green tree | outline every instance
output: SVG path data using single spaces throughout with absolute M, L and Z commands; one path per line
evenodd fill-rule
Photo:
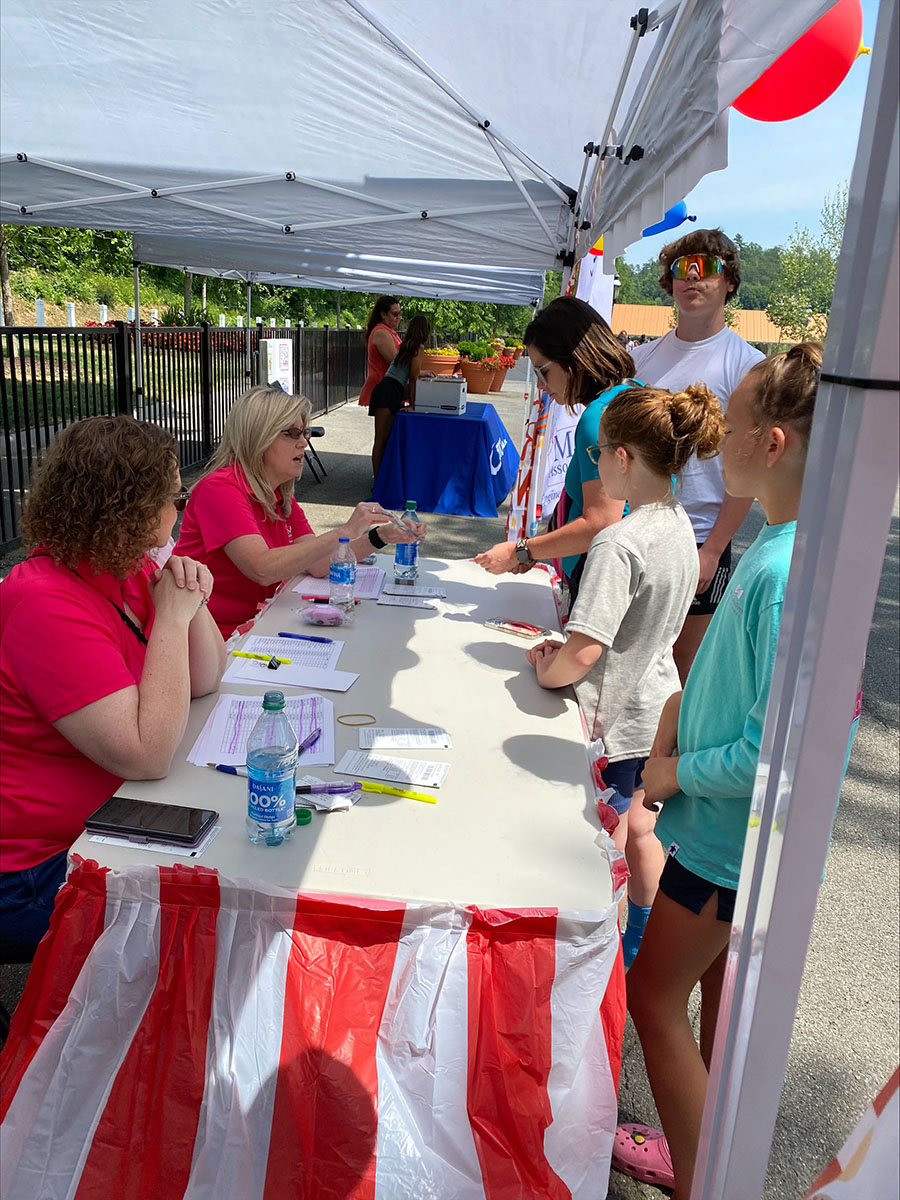
M 770 318 L 789 339 L 802 340 L 808 337 L 823 337 L 827 327 L 827 318 L 830 312 L 847 208 L 848 188 L 844 185 L 825 197 L 820 220 L 820 232 L 815 236 L 805 227 L 795 227 L 781 253 L 780 272 L 772 290 L 766 311 Z

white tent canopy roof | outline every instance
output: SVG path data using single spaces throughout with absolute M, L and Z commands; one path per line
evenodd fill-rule
M 134 241 L 134 258 L 137 263 L 173 267 L 204 275 L 284 286 L 301 286 L 343 291 L 392 293 L 400 295 L 527 305 L 540 303 L 543 295 L 544 271 L 415 261 L 364 254 L 343 254 L 305 249 L 292 242 L 270 246 L 243 245 L 212 240 L 136 234 Z
M 513 5 L 465 0 L 299 0 L 267 10 L 252 1 L 166 0 L 124 11 L 115 0 L 5 0 L 0 21 L 2 66 L 0 203 L 3 221 L 130 230 L 270 247 L 301 246 L 326 253 L 537 269 L 556 268 L 605 233 L 609 259 L 709 172 L 726 164 L 725 113 L 732 100 L 829 6 L 829 0 L 672 0 L 651 11 L 645 37 L 631 29 L 637 1 L 519 0 Z M 587 142 L 622 147 L 622 158 L 593 156 L 583 153 Z

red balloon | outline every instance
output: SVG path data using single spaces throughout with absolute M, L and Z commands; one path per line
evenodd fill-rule
M 836 4 L 817 21 L 790 47 L 747 89 L 734 101 L 733 107 L 747 117 L 761 121 L 780 121 L 792 119 L 811 111 L 826 100 L 844 80 L 857 56 L 861 45 L 863 17 L 860 0 L 839 0 Z

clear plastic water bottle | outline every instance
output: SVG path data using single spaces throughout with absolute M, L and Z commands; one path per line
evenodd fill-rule
M 266 692 L 263 699 L 263 711 L 249 737 L 247 753 L 248 789 L 248 813 L 245 827 L 252 843 L 272 846 L 279 845 L 292 837 L 296 825 L 295 806 L 295 778 L 298 755 L 297 737 L 284 712 L 285 701 L 282 691 L 272 690 Z
M 357 559 L 351 547 L 349 538 L 341 537 L 336 548 L 331 557 L 329 571 L 329 598 L 330 604 L 340 609 L 345 623 L 351 623 L 354 613 L 354 595 Z
M 418 541 L 407 543 L 397 543 L 395 548 L 394 577 L 395 582 L 412 585 L 416 582 L 418 575 Z M 408 500 L 401 518 L 404 525 L 412 526 L 418 523 L 418 515 L 415 501 Z

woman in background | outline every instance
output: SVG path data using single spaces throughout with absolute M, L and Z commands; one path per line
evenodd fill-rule
M 425 345 L 430 335 L 430 323 L 422 316 L 418 314 L 412 318 L 394 359 L 388 368 L 383 379 L 374 388 L 369 405 L 369 414 L 375 418 L 375 429 L 372 455 L 373 475 L 377 477 L 395 417 L 405 401 L 414 407 L 416 382 L 420 375 L 425 353 Z
M 56 894 L 65 877 L 67 849 L 83 831 L 85 820 L 127 780 L 165 777 L 185 729 L 191 698 L 215 691 L 225 664 L 225 647 L 207 608 L 214 584 L 208 568 L 188 558 L 171 555 L 161 570 L 147 555 L 156 547 L 165 546 L 188 494 L 182 489 L 174 439 L 158 426 L 123 416 L 87 418 L 64 429 L 46 452 L 44 462 L 33 477 L 23 516 L 23 533 L 31 554 L 0 584 L 0 940 L 34 947 L 46 931 Z
M 392 523 L 392 515 L 374 502 L 359 503 L 342 526 L 316 537 L 292 491 L 302 472 L 308 440 L 309 400 L 285 393 L 280 386 L 260 385 L 251 389 L 235 402 L 225 421 L 221 442 L 210 464 L 210 472 L 195 485 L 180 530 L 176 552 L 188 554 L 207 564 L 218 582 L 209 608 L 224 637 L 255 615 L 259 607 L 274 595 L 281 583 L 304 571 L 323 578 L 328 572 L 330 558 L 341 537 L 348 537 L 358 559 L 385 545 L 424 538 L 425 526 L 417 526 L 414 533 Z
M 400 303 L 395 296 L 382 295 L 377 299 L 370 314 L 365 332 L 367 351 L 367 373 L 358 401 L 359 405 L 368 407 L 375 387 L 383 378 L 399 347 L 401 340 L 398 330 L 402 314 Z

